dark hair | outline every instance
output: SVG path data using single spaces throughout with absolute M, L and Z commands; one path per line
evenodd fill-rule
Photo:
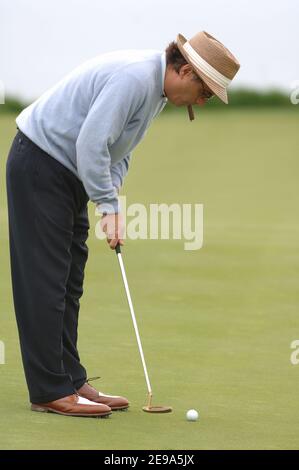
M 178 73 L 181 67 L 184 65 L 188 64 L 188 62 L 185 58 L 181 53 L 175 41 L 172 41 L 168 46 L 166 49 L 166 66 L 170 65 L 174 70 Z M 192 79 L 196 81 L 200 81 L 200 79 L 194 71 Z
M 181 53 L 178 47 L 176 42 L 172 41 L 168 46 L 166 49 L 166 66 L 171 65 L 176 72 L 179 72 L 180 68 L 184 65 L 189 63 L 187 61 Z

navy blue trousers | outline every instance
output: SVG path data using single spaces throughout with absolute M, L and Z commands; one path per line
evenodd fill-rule
M 79 300 L 83 292 L 84 270 L 88 255 L 87 240 L 89 227 L 87 207 L 88 197 L 81 181 L 69 170 L 37 146 L 19 130 L 10 149 L 6 169 L 12 285 L 15 311 L 19 335 L 22 358 L 31 403 L 42 403 L 54 400 L 71 394 L 86 381 L 86 369 L 81 365 L 77 347 L 77 336 L 79 305 Z

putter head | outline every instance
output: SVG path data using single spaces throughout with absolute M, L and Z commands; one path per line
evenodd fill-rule
M 145 406 L 141 409 L 143 409 L 143 411 L 150 413 L 165 413 L 172 412 L 172 407 L 166 406 Z

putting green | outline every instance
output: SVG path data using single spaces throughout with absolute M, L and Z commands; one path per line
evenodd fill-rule
M 15 129 L 13 116 L 0 116 L 1 140 L 1 294 L 0 339 L 5 343 L 6 363 L 0 366 L 1 390 L 0 413 L 1 419 L 0 442 L 3 449 L 298 449 L 299 414 L 298 401 L 299 366 L 290 364 L 291 342 L 299 338 L 298 315 L 299 222 L 298 217 L 299 198 L 298 187 L 299 159 L 298 112 L 293 109 L 289 111 L 255 111 L 201 112 L 191 124 L 184 114 L 159 116 L 135 153 L 123 192 L 127 195 L 127 205 L 134 203 L 204 203 L 204 247 L 197 251 L 184 251 L 183 240 L 126 240 L 123 256 L 154 394 L 153 405 L 172 405 L 174 412 L 163 415 L 152 415 L 141 411 L 146 402 L 146 388 L 133 328 L 116 257 L 104 241 L 97 240 L 94 234 L 95 221 L 94 208 L 90 205 L 91 228 L 89 242 L 90 249 L 80 316 L 79 345 L 82 360 L 91 376 L 100 375 L 99 389 L 112 394 L 124 394 L 132 403 L 129 412 L 118 412 L 105 421 L 29 412 L 27 393 L 21 363 L 11 295 L 8 248 L 6 202 L 4 183 L 4 164 Z M 192 407 L 200 412 L 199 422 L 187 422 L 184 414 Z

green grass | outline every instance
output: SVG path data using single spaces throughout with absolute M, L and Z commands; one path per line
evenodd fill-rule
M 6 365 L 0 365 L 1 390 L 0 413 L 0 447 L 6 449 L 298 449 L 299 416 L 298 399 L 299 367 L 290 364 L 290 341 L 299 338 L 298 313 L 299 300 L 298 281 L 299 256 L 298 187 L 299 159 L 298 116 L 295 112 L 252 110 L 215 113 L 198 113 L 196 121 L 189 123 L 185 115 L 163 115 L 155 121 L 146 138 L 135 151 L 131 168 L 122 193 L 127 195 L 127 204 L 138 202 L 149 204 L 155 202 L 204 203 L 204 247 L 197 251 L 183 251 L 183 241 L 126 241 L 123 255 L 154 393 L 154 403 L 174 406 L 174 413 L 166 415 L 149 415 L 140 410 L 146 399 L 146 389 L 135 337 L 116 258 L 103 241 L 95 239 L 93 228 L 97 220 L 90 204 L 91 228 L 89 242 L 90 251 L 80 315 L 79 346 L 82 361 L 91 376 L 100 375 L 99 388 L 113 394 L 125 394 L 133 404 L 128 412 L 115 414 L 108 420 L 80 419 L 30 412 L 20 356 L 12 302 L 9 267 L 4 165 L 15 127 L 13 117 L 2 116 L 0 121 L 1 137 L 1 297 L 0 338 L 6 345 Z M 201 414 L 198 422 L 190 423 L 185 420 L 185 412 L 192 407 Z

